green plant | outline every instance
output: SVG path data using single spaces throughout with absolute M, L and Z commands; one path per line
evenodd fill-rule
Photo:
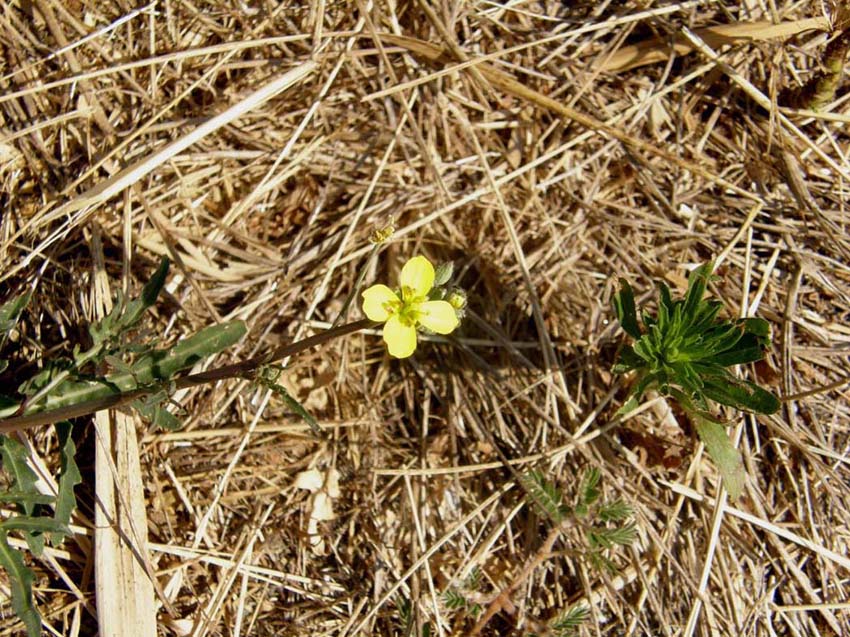
M 179 418 L 167 408 L 175 391 L 231 377 L 243 377 L 274 392 L 321 437 L 322 432 L 313 416 L 277 381 L 282 370 L 273 363 L 337 337 L 343 336 L 374 325 L 369 319 L 341 325 L 259 356 L 197 374 L 184 374 L 201 361 L 232 346 L 244 336 L 248 327 L 241 321 L 231 321 L 205 328 L 167 348 L 156 348 L 156 341 L 143 342 L 136 328 L 148 309 L 155 303 L 165 283 L 170 263 L 165 258 L 138 297 L 127 302 L 120 294 L 108 316 L 89 327 L 91 346 L 84 350 L 75 345 L 71 355 L 43 361 L 42 370 L 18 386 L 20 398 L 0 395 L 0 432 L 12 432 L 39 425 L 56 423 L 61 465 L 56 496 L 46 496 L 36 491 L 36 477 L 29 465 L 27 449 L 20 443 L 0 433 L 0 454 L 5 471 L 11 475 L 11 490 L 0 494 L 0 501 L 16 504 L 19 514 L 0 523 L 0 567 L 5 568 L 10 578 L 13 608 L 31 637 L 40 635 L 41 620 L 35 606 L 32 592 L 33 574 L 20 551 L 13 548 L 7 539 L 10 532 L 21 533 L 33 555 L 40 556 L 46 537 L 59 544 L 69 532 L 68 526 L 75 501 L 73 489 L 81 477 L 75 465 L 70 419 L 110 408 L 129 406 L 155 426 L 174 430 L 181 425 Z M 32 296 L 29 292 L 0 306 L 0 347 L 6 344 Z M 417 297 L 409 303 L 417 321 L 428 323 L 423 317 L 441 309 L 452 329 L 459 323 L 462 310 L 441 299 L 429 301 Z M 436 275 L 430 263 L 422 256 L 410 261 L 419 266 L 417 276 L 408 277 L 418 291 L 431 292 Z M 378 233 L 372 254 L 388 238 L 391 227 Z M 362 275 L 340 314 L 341 319 L 362 280 Z M 443 267 L 438 284 L 445 283 L 452 273 Z M 0 373 L 8 367 L 9 362 L 0 358 Z M 435 331 L 447 331 L 434 322 Z
M 10 544 L 10 534 L 21 534 L 33 556 L 41 556 L 47 538 L 54 545 L 59 545 L 70 532 L 69 526 L 71 514 L 75 506 L 74 487 L 81 482 L 81 476 L 75 461 L 76 448 L 72 439 L 70 422 L 62 421 L 55 425 L 60 459 L 56 495 L 45 495 L 37 489 L 37 475 L 29 465 L 27 448 L 20 442 L 8 436 L 0 435 L 0 455 L 3 467 L 9 477 L 8 490 L 0 493 L 0 501 L 14 506 L 17 513 L 0 522 L 0 565 L 8 574 L 13 610 L 22 621 L 29 636 L 40 634 L 41 620 L 35 605 L 32 591 L 33 571 L 27 566 L 22 553 Z M 31 297 L 30 292 L 13 299 L 0 307 L 0 343 L 5 344 L 14 330 Z M 12 398 L 0 395 L 0 406 L 17 405 Z M 8 361 L 0 359 L 0 371 L 6 369 Z
M 580 484 L 578 494 L 572 506 L 568 505 L 566 495 L 540 471 L 530 471 L 519 476 L 519 483 L 525 494 L 526 499 L 538 516 L 550 523 L 551 528 L 538 549 L 526 562 L 507 587 L 502 590 L 482 609 L 476 605 L 474 615 L 479 617 L 469 636 L 473 637 L 479 634 L 493 617 L 500 611 L 514 607 L 511 597 L 531 576 L 535 569 L 553 556 L 554 546 L 569 528 L 577 528 L 584 538 L 580 548 L 566 551 L 578 559 L 586 559 L 593 567 L 610 573 L 617 570 L 610 556 L 612 550 L 633 543 L 638 535 L 634 523 L 625 521 L 634 514 L 632 508 L 619 499 L 609 501 L 602 498 L 600 486 L 601 472 L 591 468 L 585 474 Z M 556 618 L 548 621 L 541 631 L 560 637 L 569 637 L 589 615 L 588 608 L 580 604 L 559 612 Z M 451 602 L 450 608 L 466 609 L 473 607 L 457 589 L 449 589 L 447 600 Z
M 745 411 L 764 414 L 775 413 L 781 405 L 777 398 L 754 383 L 738 378 L 728 368 L 761 360 L 770 344 L 770 328 L 767 322 L 759 318 L 727 319 L 719 317 L 723 303 L 703 299 L 712 274 L 713 264 L 706 263 L 691 272 L 685 298 L 674 300 L 668 287 L 663 283 L 659 284 L 659 299 L 656 316 L 644 310 L 641 316 L 643 328 L 639 325 L 633 290 L 628 282 L 622 279 L 620 292 L 614 296 L 615 314 L 623 330 L 634 339 L 634 345 L 623 345 L 614 373 L 636 372 L 636 379 L 628 400 L 619 411 L 625 413 L 635 408 L 644 393 L 651 389 L 676 400 L 694 421 L 698 432 L 721 472 L 726 487 L 732 497 L 737 497 L 742 488 L 742 468 L 738 454 L 728 439 L 722 422 L 710 412 L 712 402 Z

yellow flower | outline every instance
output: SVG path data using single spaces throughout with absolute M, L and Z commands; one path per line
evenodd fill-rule
M 385 285 L 374 285 L 362 292 L 363 302 L 363 311 L 370 320 L 385 323 L 383 330 L 383 340 L 387 343 L 389 354 L 400 359 L 410 356 L 416 348 L 417 340 L 417 326 L 422 326 L 438 334 L 448 334 L 458 326 L 459 320 L 453 306 L 445 301 L 428 300 L 428 295 L 434 285 L 435 273 L 433 265 L 424 256 L 418 256 L 411 259 L 403 266 L 400 277 L 401 296 Z

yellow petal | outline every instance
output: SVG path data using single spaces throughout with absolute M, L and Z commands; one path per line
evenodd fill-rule
M 362 307 L 363 311 L 370 320 L 378 322 L 384 322 L 401 306 L 401 302 L 397 295 L 387 286 L 378 284 L 371 286 L 362 293 L 363 300 Z
M 433 286 L 435 277 L 435 271 L 433 266 L 428 259 L 422 256 L 418 256 L 411 259 L 403 266 L 400 277 L 400 282 L 402 289 L 402 294 L 405 301 L 410 300 L 415 297 L 422 297 L 426 296 Z
M 453 331 L 459 324 L 459 320 L 455 311 L 451 304 L 445 301 L 429 301 L 420 304 L 417 308 L 419 315 L 419 322 L 425 327 L 438 334 L 447 334 Z
M 383 329 L 383 339 L 387 344 L 390 355 L 399 358 L 409 357 L 415 351 L 417 340 L 415 327 L 411 325 L 406 325 L 395 315 L 388 319 Z

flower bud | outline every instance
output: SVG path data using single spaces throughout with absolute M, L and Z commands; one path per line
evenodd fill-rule
M 467 298 L 466 293 L 462 289 L 456 288 L 451 291 L 446 299 L 453 308 L 457 311 L 463 310 L 467 304 Z
M 377 245 L 383 244 L 391 238 L 395 231 L 392 221 L 390 223 L 382 228 L 374 230 L 369 239 L 370 243 Z

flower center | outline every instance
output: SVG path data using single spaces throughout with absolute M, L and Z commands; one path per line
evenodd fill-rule
M 421 313 L 418 306 L 422 303 L 420 299 L 414 299 L 409 301 L 404 302 L 398 312 L 399 319 L 405 326 L 415 326 L 418 324 Z

